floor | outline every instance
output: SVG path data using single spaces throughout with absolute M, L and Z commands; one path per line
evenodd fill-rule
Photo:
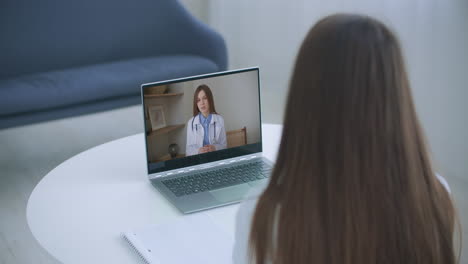
M 4 130 L 0 130 L 0 249 L 0 263 L 4 264 L 17 263 L 59 263 L 40 246 L 30 232 L 26 220 L 26 207 L 29 196 L 36 185 L 45 174 L 67 159 L 91 147 L 122 137 L 138 133 L 143 130 L 141 123 L 141 110 L 139 106 L 117 110 L 22 127 Z M 452 190 L 460 215 L 463 227 L 468 225 L 468 178 L 463 179 L 446 176 Z M 461 263 L 468 264 L 468 255 L 463 257 Z M 467 242 L 463 247 L 463 253 L 468 254 Z M 464 238 L 468 233 L 465 229 Z

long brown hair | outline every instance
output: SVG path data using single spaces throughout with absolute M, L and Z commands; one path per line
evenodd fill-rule
M 455 211 L 448 193 L 436 178 L 428 153 L 420 123 L 417 117 L 399 44 L 393 33 L 383 24 L 369 17 L 341 14 L 327 17 L 318 22 L 308 33 L 299 51 L 290 83 L 282 137 L 275 167 L 266 190 L 260 197 L 254 214 L 249 241 L 250 260 L 257 263 L 292 264 L 313 263 L 317 264 L 436 263 L 452 264 L 456 262 L 453 242 Z
M 198 95 L 200 91 L 204 91 L 207 97 L 210 109 L 210 113 L 213 113 L 217 114 L 215 107 L 213 95 L 208 85 L 204 84 L 198 86 L 194 94 L 193 101 L 193 116 L 196 116 L 200 112 L 198 108 L 197 103 Z

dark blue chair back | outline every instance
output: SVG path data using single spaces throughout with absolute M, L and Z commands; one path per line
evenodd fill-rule
M 223 41 L 221 36 L 206 33 L 196 28 L 207 27 L 195 19 L 175 0 L 31 0 L 0 0 L 0 79 L 12 78 L 21 75 L 133 58 L 175 54 L 198 54 L 211 58 L 222 69 L 226 69 L 227 60 L 225 50 L 216 49 L 213 45 Z M 219 38 L 215 41 L 208 41 L 208 38 Z

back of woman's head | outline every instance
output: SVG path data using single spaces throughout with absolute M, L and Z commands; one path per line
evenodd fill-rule
M 282 138 L 276 165 L 268 187 L 259 200 L 253 220 L 250 241 L 251 257 L 259 263 L 270 261 L 274 263 L 317 263 L 338 264 L 395 263 L 455 263 L 453 240 L 454 212 L 448 193 L 436 179 L 428 154 L 413 102 L 401 52 L 397 39 L 387 27 L 372 18 L 355 15 L 333 15 L 320 20 L 308 33 L 299 51 L 290 84 Z

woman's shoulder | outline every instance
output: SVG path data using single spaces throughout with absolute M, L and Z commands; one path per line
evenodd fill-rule
M 265 188 L 261 188 L 257 187 L 258 188 L 253 188 L 245 195 L 243 200 L 240 205 L 237 214 L 236 219 L 238 223 L 244 223 L 240 225 L 241 229 L 250 229 L 250 222 L 252 218 L 256 208 L 258 202 L 259 196 L 263 193 L 264 189 Z
M 223 122 L 224 124 L 224 119 L 220 114 L 214 113 L 212 115 L 216 120 L 217 118 L 217 122 Z
M 440 175 L 441 174 L 435 173 L 436 177 L 439 181 L 446 189 L 449 194 L 451 193 L 451 190 L 449 185 L 445 178 Z
M 234 245 L 233 254 L 233 263 L 248 263 L 248 242 L 251 226 L 251 224 L 258 200 L 258 196 L 262 192 L 259 190 L 251 190 L 246 196 L 240 205 L 238 211 L 236 215 L 236 228 Z

